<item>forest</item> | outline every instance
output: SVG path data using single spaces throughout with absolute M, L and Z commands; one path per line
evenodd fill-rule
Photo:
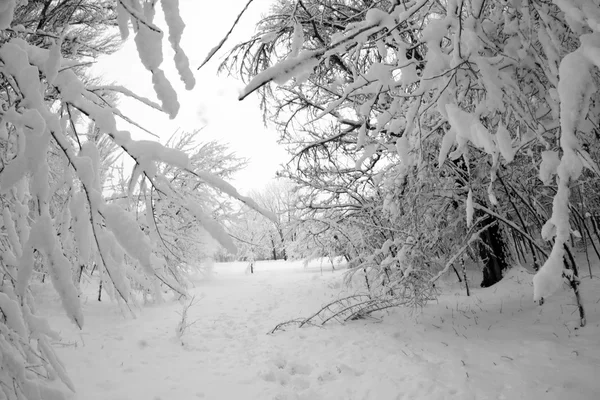
M 178 304 L 176 336 L 184 347 L 192 329 L 208 329 L 204 318 L 192 321 L 187 313 L 206 301 L 195 295 L 228 265 L 249 266 L 242 279 L 271 286 L 260 274 L 293 268 L 332 273 L 325 289 L 331 298 L 320 298 L 300 284 L 297 288 L 322 301 L 308 310 L 267 321 L 269 335 L 376 320 L 407 311 L 409 319 L 423 310 L 442 307 L 449 292 L 487 308 L 510 301 L 507 279 L 527 280 L 518 308 L 527 303 L 532 314 L 571 307 L 565 327 L 587 333 L 586 343 L 598 349 L 600 253 L 600 91 L 600 5 L 594 0 L 263 0 L 269 6 L 241 41 L 230 37 L 258 0 L 245 1 L 218 18 L 226 31 L 225 35 L 200 38 L 212 48 L 201 62 L 192 61 L 181 42 L 187 25 L 194 25 L 194 16 L 182 11 L 192 0 L 1 0 L 0 5 L 0 196 L 3 216 L 0 220 L 0 399 L 72 399 L 78 385 L 69 372 L 80 367 L 63 362 L 58 317 L 47 313 L 49 290 L 74 330 L 84 332 L 90 303 L 106 303 L 125 320 L 132 320 L 161 304 Z M 174 120 L 181 110 L 179 85 L 190 91 L 203 84 L 197 74 L 212 67 L 221 76 L 230 76 L 244 83 L 238 101 L 258 100 L 264 124 L 274 128 L 289 157 L 270 184 L 245 193 L 230 183 L 249 162 L 218 140 L 202 141 L 202 128 L 157 136 L 140 115 L 131 115 L 119 104 L 125 97 Z M 91 68 L 99 59 L 116 53 L 126 41 L 133 41 L 153 97 L 142 95 L 121 84 L 107 82 Z M 277 375 L 287 368 L 276 363 L 273 375 L 260 375 L 268 382 L 284 379 L 288 398 L 322 398 L 309 385 Z M 418 393 L 405 398 L 468 398 Z M 290 374 L 311 376 L 312 371 L 297 365 Z M 146 135 L 144 140 L 122 128 L 125 123 Z M 586 362 L 600 362 L 597 349 Z M 371 392 L 359 398 L 385 399 Z M 594 394 L 593 381 L 580 376 Z

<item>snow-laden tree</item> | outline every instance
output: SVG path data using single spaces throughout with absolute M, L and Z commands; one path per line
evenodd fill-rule
M 281 258 L 288 260 L 287 249 L 288 245 L 293 239 L 293 234 L 292 229 L 295 218 L 294 201 L 295 196 L 292 183 L 283 179 L 279 179 L 268 184 L 260 191 L 253 191 L 250 195 L 262 208 L 267 210 L 276 216 L 276 220 L 272 221 L 262 216 L 266 223 L 270 224 L 269 239 L 271 243 L 272 251 L 274 259 Z
M 238 212 L 233 214 L 233 217 L 228 225 L 228 230 L 235 241 L 238 251 L 235 257 L 221 257 L 221 259 L 245 261 L 253 262 L 263 260 L 276 259 L 280 252 L 280 243 L 276 241 L 277 235 L 272 222 L 250 208 L 243 206 Z
M 592 155 L 597 154 L 599 101 L 597 93 L 600 37 L 600 9 L 594 0 L 563 1 L 409 0 L 382 1 L 348 0 L 278 1 L 258 25 L 257 34 L 234 49 L 227 62 L 249 80 L 241 99 L 256 91 L 263 97 L 266 115 L 280 126 L 283 141 L 294 151 L 299 172 L 291 170 L 291 175 L 310 182 L 333 172 L 338 175 L 361 176 L 369 193 L 387 189 L 392 201 L 404 203 L 403 184 L 434 186 L 419 180 L 449 176 L 448 180 L 435 186 L 435 195 L 449 199 L 433 210 L 432 217 L 442 215 L 448 204 L 466 211 L 466 224 L 481 234 L 487 233 L 492 242 L 479 235 L 488 249 L 496 241 L 507 255 L 508 238 L 515 234 L 545 261 L 534 280 L 534 299 L 539 301 L 557 291 L 565 276 L 577 291 L 575 263 L 566 262 L 573 219 L 570 187 L 586 169 L 593 175 L 599 172 Z M 526 197 L 518 183 L 533 181 L 532 177 L 540 177 L 534 186 L 555 190 L 549 211 L 546 199 Z M 542 237 L 553 245 L 550 255 L 536 239 L 527 218 L 543 219 Z M 494 251 L 497 261 L 507 262 Z M 468 232 L 455 230 L 455 237 Z
M 95 264 L 110 295 L 127 311 L 138 301 L 131 287 L 140 286 L 158 301 L 166 288 L 185 294 L 185 289 L 172 272 L 159 236 L 162 227 L 156 220 L 182 211 L 221 245 L 234 253 L 234 243 L 212 214 L 211 204 L 203 203 L 211 196 L 204 188 L 211 187 L 260 210 L 252 200 L 240 195 L 209 166 L 198 162 L 197 152 L 186 153 L 184 148 L 170 148 L 153 141 L 132 139 L 130 133 L 117 128 L 117 118 L 128 119 L 114 104 L 112 92 L 134 97 L 148 106 L 174 117 L 180 109 L 176 94 L 161 68 L 164 30 L 153 22 L 157 4 L 161 7 L 165 17 L 168 40 L 175 53 L 174 62 L 187 89 L 194 87 L 195 81 L 186 56 L 179 44 L 184 24 L 179 13 L 177 0 L 146 1 L 138 0 L 92 1 L 31 1 L 7 0 L 0 3 L 0 198 L 3 210 L 0 243 L 0 399 L 67 399 L 65 388 L 75 389 L 49 343 L 59 337 L 44 319 L 36 315 L 35 299 L 29 285 L 38 270 L 48 275 L 61 300 L 65 313 L 76 326 L 83 327 L 84 319 L 74 275 L 81 265 Z M 96 85 L 85 78 L 81 66 L 100 54 L 114 50 L 117 46 L 110 38 L 109 26 L 116 23 L 123 39 L 133 33 L 141 62 L 150 73 L 158 102 L 138 96 L 122 87 Z M 108 177 L 102 163 L 116 150 L 123 152 L 135 167 L 124 199 L 108 201 L 103 190 Z M 152 199 L 143 206 L 135 206 L 139 196 Z M 148 217 L 141 221 L 135 217 L 141 209 Z M 160 201 L 160 213 L 151 215 Z
M 288 259 L 288 250 L 294 239 L 294 227 L 296 222 L 293 186 L 289 181 L 278 179 L 267 184 L 264 188 L 251 191 L 249 195 L 260 206 L 271 213 L 275 218 L 271 219 L 246 206 L 241 208 L 230 225 L 230 229 L 238 243 L 240 250 L 237 258 L 243 260 Z
M 189 210 L 172 202 L 164 193 L 158 191 L 152 186 L 142 184 L 137 189 L 132 188 L 130 179 L 122 192 L 111 197 L 116 200 L 134 198 L 131 209 L 135 210 L 140 226 L 154 238 L 153 242 L 158 245 L 157 251 L 164 257 L 168 272 L 181 285 L 185 285 L 188 272 L 208 272 L 203 270 L 208 260 L 212 259 L 220 247 L 203 226 L 199 224 Z M 198 130 L 194 132 L 174 134 L 167 143 L 167 146 L 184 152 L 189 155 L 191 170 L 208 172 L 221 179 L 229 179 L 246 165 L 246 161 L 239 158 L 229 151 L 226 145 L 213 141 L 205 143 L 198 143 Z M 232 204 L 229 197 L 223 196 L 219 190 L 185 171 L 165 163 L 158 166 L 160 172 L 178 192 L 188 193 L 191 200 L 202 206 L 206 213 L 221 224 L 229 224 L 234 213 L 235 204 Z

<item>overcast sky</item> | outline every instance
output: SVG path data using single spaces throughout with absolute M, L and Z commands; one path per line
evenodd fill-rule
M 181 46 L 187 54 L 196 77 L 196 87 L 191 91 L 186 91 L 180 81 L 172 60 L 173 53 L 166 39 L 163 44 L 164 54 L 163 69 L 179 95 L 180 112 L 174 120 L 131 99 L 124 98 L 119 102 L 122 112 L 161 137 L 163 143 L 178 128 L 189 130 L 204 127 L 200 140 L 217 139 L 230 144 L 230 148 L 240 156 L 250 159 L 248 168 L 237 175 L 232 183 L 242 192 L 262 188 L 273 178 L 278 165 L 288 160 L 283 148 L 276 143 L 277 133 L 264 127 L 257 97 L 253 95 L 241 102 L 237 100 L 238 94 L 243 86 L 241 82 L 225 75 L 216 76 L 217 67 L 226 51 L 222 51 L 200 71 L 195 71 L 207 54 L 225 34 L 247 0 L 228 0 L 214 1 L 180 0 L 181 15 L 186 25 Z M 141 64 L 131 37 L 116 54 L 101 59 L 94 69 L 103 75 L 107 83 L 112 82 L 125 86 L 140 95 L 156 100 L 152 86 L 151 75 Z M 273 0 L 255 0 L 224 47 L 228 51 L 236 43 L 251 36 L 261 14 L 267 10 Z M 134 139 L 153 139 L 149 135 L 121 121 L 118 128 L 130 130 Z M 166 28 L 159 4 L 157 6 L 156 24 Z

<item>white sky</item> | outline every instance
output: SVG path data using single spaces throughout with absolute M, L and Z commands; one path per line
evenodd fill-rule
M 186 91 L 180 80 L 173 63 L 173 54 L 167 39 L 168 32 L 162 16 L 162 11 L 157 3 L 156 24 L 165 30 L 163 49 L 164 61 L 162 67 L 178 94 L 181 107 L 178 115 L 174 120 L 132 99 L 122 98 L 119 104 L 123 113 L 152 132 L 158 134 L 163 144 L 178 127 L 187 131 L 203 127 L 199 140 L 218 140 L 230 144 L 230 149 L 237 154 L 250 160 L 248 167 L 239 173 L 231 183 L 244 193 L 254 189 L 260 189 L 273 179 L 278 166 L 288 160 L 283 148 L 276 143 L 278 135 L 273 129 L 264 128 L 257 96 L 253 95 L 241 102 L 236 99 L 243 86 L 242 82 L 226 75 L 216 76 L 217 67 L 225 53 L 235 44 L 253 34 L 255 25 L 261 14 L 267 10 L 273 0 L 255 0 L 251 5 L 221 51 L 199 71 L 195 71 L 208 53 L 223 37 L 245 4 L 247 0 L 224 0 L 218 1 L 180 0 L 180 12 L 186 26 L 181 44 L 188 57 L 196 78 L 196 87 L 191 91 Z M 140 95 L 156 100 L 151 81 L 151 75 L 141 64 L 130 33 L 131 37 L 116 54 L 101 59 L 94 68 L 94 72 L 102 74 L 106 83 L 120 84 Z M 130 130 L 134 139 L 153 139 L 150 135 L 118 119 L 118 128 Z

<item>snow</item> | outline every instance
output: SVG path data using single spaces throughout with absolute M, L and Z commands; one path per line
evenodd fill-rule
M 87 90 L 91 91 L 102 90 L 113 91 L 135 99 L 148 106 L 157 110 L 161 111 L 161 106 L 146 97 L 140 96 L 128 89 L 122 86 L 118 85 L 104 85 L 100 86 L 88 86 Z
M 379 143 L 373 143 L 368 145 L 366 145 L 362 155 L 357 160 L 355 164 L 355 169 L 357 170 L 361 170 L 363 163 L 368 159 L 374 155 L 377 151 L 379 147 Z
M 260 41 L 265 44 L 269 43 L 273 41 L 277 38 L 277 32 L 270 32 L 265 34 L 261 37 Z
M 456 140 L 456 129 L 453 128 L 446 130 L 440 146 L 440 150 L 438 156 L 438 167 L 441 168 L 446 160 L 449 152 L 454 144 Z
M 134 217 L 118 205 L 110 204 L 105 207 L 102 211 L 107 228 L 113 233 L 119 245 L 133 258 L 139 261 L 146 273 L 152 276 L 155 272 L 152 266 L 150 258 L 152 251 L 152 247 L 148 238 L 139 227 Z
M 381 24 L 385 21 L 390 18 L 389 14 L 382 10 L 376 8 L 372 8 L 367 11 L 365 19 L 365 22 L 369 25 Z
M 74 324 L 80 329 L 83 325 L 83 316 L 80 301 L 79 294 L 76 289 L 71 278 L 71 265 L 68 259 L 65 257 L 58 241 L 52 220 L 47 213 L 43 214 L 37 218 L 31 232 L 31 245 L 44 253 L 47 261 L 48 273 L 50 277 L 54 288 L 60 296 L 62 306 L 67 315 Z
M 194 174 L 208 184 L 233 198 L 237 199 L 256 211 L 273 221 L 277 221 L 277 216 L 272 212 L 260 206 L 251 198 L 240 194 L 236 188 L 218 176 L 207 171 L 194 171 Z
M 153 86 L 158 98 L 161 102 L 163 111 L 169 115 L 170 119 L 174 119 L 178 113 L 180 105 L 177 99 L 177 94 L 174 88 L 173 88 L 162 70 L 157 69 L 152 72 L 152 78 Z
M 302 24 L 298 23 L 294 23 L 294 28 L 292 36 L 292 40 L 290 53 L 288 57 L 292 58 L 297 57 L 304 43 L 304 36 Z
M 131 16 L 124 7 L 122 2 L 118 1 L 117 4 L 117 21 L 122 41 L 126 40 L 129 36 L 129 26 L 128 26 Z
M 90 258 L 91 252 L 92 251 L 91 238 L 92 232 L 89 213 L 86 206 L 86 195 L 82 192 L 75 192 L 69 206 L 73 221 L 72 226 L 74 234 L 74 240 L 77 246 L 79 260 L 81 264 L 87 264 Z
M 511 163 L 514 159 L 516 153 L 516 149 L 513 149 L 512 142 L 510 134 L 508 130 L 504 125 L 505 124 L 500 123 L 497 130 L 495 137 L 496 141 L 501 154 L 503 156 L 507 163 Z
M 60 51 L 62 42 L 63 41 L 57 40 L 51 47 L 48 53 L 48 57 L 44 65 L 43 71 L 49 84 L 52 84 L 58 73 L 61 62 L 62 56 Z
M 140 59 L 145 68 L 152 73 L 152 80 L 155 92 L 162 105 L 162 110 L 169 115 L 171 119 L 175 118 L 179 110 L 179 103 L 177 99 L 177 94 L 160 67 L 163 61 L 162 42 L 163 34 L 159 29 L 154 29 L 149 25 L 140 23 L 135 37 L 135 41 Z M 176 62 L 179 72 L 187 87 L 193 88 L 194 84 L 188 64 L 186 69 L 187 59 L 182 59 L 181 52 L 176 53 Z M 176 22 L 172 20 L 173 15 L 166 15 L 171 29 L 175 28 Z M 144 19 L 152 22 L 153 12 L 148 12 L 150 18 Z M 172 44 L 175 39 L 171 36 Z M 147 7 L 147 11 L 152 8 Z M 182 29 L 182 27 L 177 27 L 177 29 Z
M 203 228 L 228 251 L 232 254 L 236 254 L 237 250 L 236 246 L 231 238 L 220 224 L 210 216 L 203 211 L 201 205 L 190 200 L 185 204 L 185 208 L 189 210 L 200 223 Z
M 15 331 L 19 335 L 23 337 L 26 335 L 26 327 L 19 309 L 19 305 L 16 301 L 11 299 L 7 294 L 0 292 L 0 309 L 6 322 L 6 326 Z
M 5 30 L 3 29 L 9 28 L 13 18 L 14 12 L 16 5 L 16 0 L 4 0 L 0 2 L 0 29 Z
M 159 161 L 184 169 L 188 168 L 189 164 L 189 157 L 185 152 L 178 150 L 169 148 L 164 146 L 157 141 L 143 140 L 136 141 L 132 140 L 126 146 L 128 152 L 140 162 L 155 161 Z
M 319 63 L 319 58 L 323 55 L 321 51 L 305 51 L 300 52 L 298 56 L 289 58 L 261 72 L 254 77 L 242 91 L 239 96 L 239 100 L 242 100 L 253 92 L 269 82 L 274 81 L 279 84 L 283 84 L 292 78 L 299 75 L 313 70 Z
M 558 152 L 548 150 L 550 151 L 544 151 L 541 153 L 542 161 L 540 165 L 539 172 L 539 177 L 542 182 L 547 185 L 550 184 L 552 177 L 556 174 L 558 166 L 560 163 Z
M 183 305 L 174 301 L 144 308 L 136 320 L 123 317 L 114 304 L 96 301 L 96 284 L 84 288 L 82 297 L 88 325 L 81 334 L 70 327 L 53 301 L 54 294 L 47 286 L 36 285 L 31 289 L 43 299 L 43 312 L 53 318 L 53 326 L 61 331 L 62 339 L 56 350 L 76 387 L 78 399 L 92 400 L 243 399 L 379 400 L 396 399 L 558 399 L 588 400 L 596 397 L 600 387 L 596 373 L 600 361 L 599 332 L 600 305 L 595 302 L 600 284 L 597 279 L 582 281 L 583 292 L 596 294 L 588 303 L 589 326 L 582 330 L 575 330 L 569 291 L 561 292 L 541 309 L 530 301 L 531 274 L 521 267 L 511 270 L 501 283 L 489 289 L 472 288 L 472 297 L 467 297 L 453 275 L 439 283 L 446 292 L 438 302 L 413 315 L 407 310 L 396 309 L 389 314 L 341 325 L 331 324 L 323 327 L 293 328 L 271 335 L 266 335 L 277 323 L 310 314 L 339 295 L 345 271 L 331 271 L 329 263 L 316 260 L 304 268 L 301 262 L 256 262 L 254 275 L 246 272 L 247 263 L 216 264 L 213 277 L 208 280 L 197 280 L 191 292 L 197 303 L 187 311 L 188 328 L 178 340 L 176 331 Z M 469 269 L 469 277 L 474 283 L 482 276 Z
M 8 207 L 3 207 L 3 218 L 4 228 L 6 228 L 6 233 L 12 249 L 16 252 L 16 256 L 20 257 L 22 253 L 22 249 L 12 216 L 10 211 Z
M 545 263 L 543 268 L 533 277 L 534 289 L 534 301 L 540 302 L 560 289 L 563 283 L 563 259 L 565 252 L 563 248 L 561 247 L 554 246 L 549 258 Z
M 558 92 L 560 100 L 560 123 L 561 127 L 560 144 L 563 154 L 556 169 L 558 188 L 553 200 L 552 215 L 542 229 L 542 234 L 545 239 L 555 236 L 551 255 L 539 271 L 534 282 L 534 300 L 543 302 L 544 298 L 553 294 L 558 288 L 558 282 L 562 280 L 563 272 L 560 261 L 564 252 L 563 248 L 570 238 L 571 228 L 569 218 L 569 205 L 570 183 L 575 180 L 581 175 L 583 168 L 583 162 L 577 153 L 581 146 L 578 138 L 575 133 L 581 120 L 587 115 L 590 104 L 591 95 L 596 90 L 590 71 L 590 61 L 586 57 L 594 58 L 594 51 L 590 52 L 590 47 L 594 46 L 594 38 L 587 36 L 582 43 L 583 48 L 566 55 L 561 62 L 559 69 L 559 79 Z M 540 169 L 540 176 L 543 180 L 542 172 L 543 165 Z M 552 165 L 556 164 L 555 157 Z
M 492 135 L 483 125 L 475 115 L 467 113 L 454 104 L 447 104 L 446 109 L 449 121 L 452 126 L 452 129 L 456 131 L 456 141 L 458 145 L 457 152 L 465 150 L 469 140 L 473 145 L 494 157 L 497 152 L 496 144 Z M 442 148 L 445 152 L 447 149 L 447 144 L 443 144 Z M 442 160 L 441 155 L 439 160 Z
M 152 23 L 156 1 L 123 0 L 117 3 L 119 29 L 126 38 L 131 21 L 141 62 L 150 73 L 159 104 L 120 87 L 88 88 L 68 66 L 75 61 L 62 60 L 60 38 L 46 51 L 15 37 L 0 47 L 3 74 L 19 99 L 3 107 L 1 133 L 11 145 L 0 175 L 0 190 L 8 198 L 3 213 L 5 250 L 2 255 L 6 277 L 14 283 L 0 287 L 0 384 L 10 382 L 29 399 L 63 399 L 53 386 L 59 379 L 84 399 L 243 398 L 266 399 L 561 398 L 591 398 L 599 392 L 594 369 L 600 362 L 598 301 L 587 302 L 589 328 L 579 331 L 566 299 L 564 276 L 574 282 L 572 271 L 563 270 L 564 246 L 572 238 L 569 217 L 570 186 L 593 161 L 582 149 L 576 133 L 587 115 L 595 91 L 593 65 L 600 66 L 600 13 L 591 0 L 558 1 L 574 30 L 595 31 L 581 36 L 581 48 L 559 60 L 558 36 L 540 24 L 538 36 L 549 65 L 549 81 L 558 88 L 539 112 L 560 110 L 560 151 L 544 151 L 539 176 L 547 184 L 557 175 L 552 215 L 542 229 L 542 239 L 556 239 L 550 257 L 535 276 L 517 266 L 493 291 L 475 288 L 468 299 L 450 275 L 439 284 L 446 294 L 417 315 L 403 309 L 347 324 L 289 330 L 270 336 L 264 335 L 277 323 L 314 312 L 323 304 L 345 293 L 342 270 L 324 272 L 322 263 L 256 263 L 256 274 L 249 274 L 245 264 L 219 265 L 212 280 L 195 279 L 191 294 L 200 300 L 187 306 L 173 301 L 143 309 L 135 323 L 126 315 L 117 316 L 115 305 L 95 302 L 98 283 L 118 305 L 138 306 L 128 278 L 159 300 L 164 296 L 158 279 L 181 294 L 166 274 L 167 260 L 152 253 L 156 245 L 120 201 L 106 206 L 100 190 L 100 153 L 93 141 L 84 141 L 79 155 L 75 155 L 75 142 L 67 137 L 67 118 L 58 102 L 50 106 L 44 96 L 49 84 L 55 88 L 63 104 L 70 103 L 140 163 L 136 173 L 155 178 L 158 190 L 168 189 L 225 248 L 235 253 L 234 240 L 201 204 L 171 190 L 165 176 L 157 176 L 159 161 L 176 166 L 271 218 L 276 218 L 214 174 L 192 170 L 187 155 L 154 142 L 131 140 L 130 133 L 117 130 L 115 118 L 121 112 L 99 105 L 91 90 L 108 89 L 133 97 L 174 117 L 180 110 L 176 92 L 161 69 L 163 32 Z M 496 204 L 493 188 L 500 153 L 508 163 L 516 156 L 510 133 L 502 124 L 493 136 L 481 122 L 484 112 L 504 111 L 505 89 L 511 87 L 499 57 L 486 57 L 475 17 L 465 19 L 463 38 L 453 21 L 463 2 L 449 1 L 446 19 L 432 13 L 420 38 L 427 46 L 426 66 L 415 97 L 435 88 L 434 77 L 459 64 L 471 51 L 487 95 L 471 113 L 454 86 L 437 100 L 437 107 L 452 126 L 443 139 L 438 160 L 441 167 L 452 147 L 467 160 L 469 143 L 493 157 L 488 196 Z M 289 57 L 256 76 L 242 94 L 242 98 L 271 81 L 282 84 L 293 78 L 299 86 L 321 61 L 342 50 L 358 62 L 366 38 L 375 38 L 378 52 L 386 59 L 383 29 L 394 30 L 429 1 L 419 0 L 408 10 L 394 9 L 391 15 L 374 8 L 365 13 L 365 21 L 352 24 L 326 48 L 303 50 L 303 26 L 296 22 Z M 358 114 L 378 119 L 374 137 L 386 126 L 398 133 L 405 128 L 395 147 L 402 164 L 397 171 L 405 176 L 418 122 L 422 122 L 419 100 L 407 111 L 394 99 L 394 112 L 373 115 L 374 101 L 387 108 L 391 100 L 382 95 L 357 104 Z M 401 72 L 383 62 L 373 62 L 365 75 L 348 86 L 342 98 L 327 106 L 324 115 L 339 107 L 349 94 L 368 95 L 395 88 L 398 72 L 403 83 L 415 80 L 414 62 Z M 177 0 L 161 0 L 175 64 L 187 90 L 196 83 L 180 44 L 184 25 Z M 529 64 L 530 46 L 516 34 L 534 28 L 527 6 L 522 8 L 522 19 L 507 17 L 505 54 Z M 64 163 L 78 178 L 64 176 L 70 199 L 50 212 L 50 195 L 65 187 L 52 181 L 64 174 L 51 174 L 47 158 L 51 136 L 67 158 Z M 97 274 L 79 290 L 73 280 L 73 268 L 94 258 Z M 379 143 L 370 143 L 365 124 L 356 145 L 364 150 L 356 169 L 379 150 Z M 407 241 L 398 254 L 399 266 L 407 277 L 412 270 L 412 244 Z M 16 0 L 0 0 L 0 28 L 10 27 Z M 53 324 L 50 328 L 33 310 L 33 290 Z M 37 284 L 35 262 L 43 263 L 49 284 Z M 582 281 L 583 293 L 598 293 L 599 283 L 591 279 Z M 469 191 L 466 207 L 468 227 L 473 223 L 473 193 Z M 441 48 L 454 29 L 454 53 Z M 70 369 L 70 376 L 49 342 L 53 340 Z M 541 310 L 529 299 L 532 283 L 535 301 L 549 303 Z M 83 307 L 91 319 L 90 327 L 83 328 Z M 445 272 L 475 238 L 446 264 Z M 479 0 L 472 2 L 474 13 L 485 3 Z M 461 41 L 465 41 L 467 53 L 459 54 Z M 44 302 L 50 282 L 55 290 Z M 63 335 L 62 343 L 52 328 L 57 327 Z M 126 253 L 137 261 L 125 263 Z M 148 212 L 150 230 L 156 226 Z M 383 261 L 392 268 L 392 256 Z M 471 272 L 472 282 L 482 278 Z
M 411 147 L 407 138 L 404 136 L 397 139 L 396 142 L 396 150 L 401 161 L 406 167 L 412 165 L 412 160 L 410 155 Z
M 471 188 L 468 193 L 468 195 L 466 205 L 466 219 L 467 227 L 471 227 L 473 223 L 474 210 L 473 199 L 473 194 Z
M 367 133 L 366 124 L 362 124 L 358 131 L 357 142 L 357 150 L 359 150 L 364 147 L 365 144 L 367 140 Z
M 169 28 L 169 41 L 175 53 L 174 59 L 176 67 L 182 81 L 185 85 L 185 90 L 192 90 L 196 83 L 195 78 L 190 68 L 188 58 L 180 46 L 182 36 L 185 25 L 180 15 L 179 4 L 179 0 L 161 0 L 161 4 L 165 17 L 166 22 Z

